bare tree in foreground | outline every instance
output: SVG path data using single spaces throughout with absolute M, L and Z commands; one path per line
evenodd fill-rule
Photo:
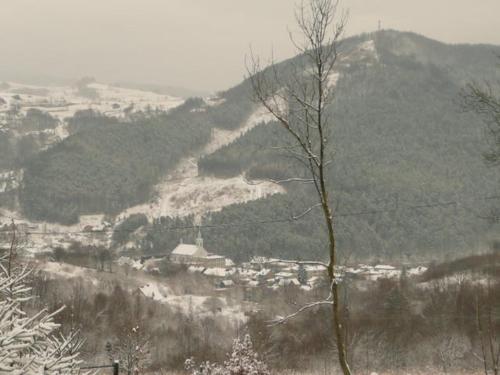
M 339 303 L 339 282 L 336 269 L 338 264 L 332 205 L 329 195 L 330 184 L 327 177 L 333 154 L 331 139 L 333 125 L 329 110 L 334 97 L 334 89 L 337 75 L 334 71 L 338 58 L 338 47 L 346 22 L 346 14 L 339 12 L 339 0 L 310 0 L 307 5 L 302 4 L 295 15 L 302 39 L 302 42 L 290 37 L 300 56 L 291 63 L 291 68 L 281 69 L 273 62 L 266 68 L 262 67 L 258 59 L 252 55 L 247 68 L 256 101 L 266 108 L 273 116 L 279 125 L 287 131 L 293 142 L 284 149 L 305 166 L 309 174 L 307 178 L 293 178 L 287 181 L 310 183 L 314 186 L 324 218 L 328 233 L 328 253 L 329 263 L 325 264 L 330 282 L 330 295 L 324 300 L 305 305 L 298 312 L 280 320 L 293 317 L 302 311 L 325 304 L 331 306 L 331 315 L 339 362 L 344 374 L 352 374 L 347 360 L 345 335 Z
M 482 362 L 485 375 L 493 374 L 494 375 L 499 375 L 500 371 L 500 338 L 498 333 L 500 330 L 500 324 L 498 320 L 498 303 L 495 303 L 497 296 L 493 295 L 489 278 L 485 293 L 477 293 L 475 306 L 477 331 L 481 350 L 481 355 L 476 357 Z
M 243 339 L 236 339 L 233 343 L 232 351 L 227 360 L 222 364 L 206 362 L 197 365 L 192 358 L 186 360 L 185 365 L 187 371 L 192 375 L 270 375 L 270 371 L 265 363 L 261 361 L 259 355 L 254 351 L 252 342 L 249 335 L 245 335 Z

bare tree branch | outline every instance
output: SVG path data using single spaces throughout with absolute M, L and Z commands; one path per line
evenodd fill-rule
M 321 207 L 328 233 L 328 253 L 329 263 L 325 264 L 330 282 L 330 297 L 326 300 L 310 303 L 289 316 L 278 320 L 280 324 L 306 310 L 324 304 L 332 306 L 333 332 L 335 336 L 339 361 L 344 375 L 351 375 L 346 352 L 346 342 L 339 305 L 339 285 L 336 272 L 337 264 L 336 233 L 334 229 L 334 217 L 329 195 L 331 185 L 328 181 L 328 174 L 334 153 L 329 137 L 332 133 L 332 119 L 328 113 L 336 92 L 330 80 L 339 57 L 338 46 L 346 25 L 347 13 L 339 11 L 339 0 L 309 0 L 306 6 L 303 2 L 296 12 L 296 21 L 303 41 L 299 41 L 290 32 L 290 38 L 300 55 L 291 62 L 289 72 L 280 68 L 271 60 L 270 66 L 262 67 L 258 58 L 251 54 L 250 64 L 247 69 L 255 100 L 267 110 L 288 133 L 296 147 L 285 149 L 305 165 L 309 174 L 309 178 L 294 177 L 277 181 L 281 182 L 312 182 L 318 198 L 317 206 Z M 303 213 L 300 217 L 310 212 L 311 208 Z
M 284 317 L 279 317 L 271 321 L 270 320 L 270 325 L 276 325 L 283 324 L 299 315 L 303 312 L 310 309 L 320 306 L 325 305 L 329 305 L 329 306 L 333 305 L 333 301 L 323 300 L 325 301 L 318 301 L 307 304 L 303 306 L 295 312 Z

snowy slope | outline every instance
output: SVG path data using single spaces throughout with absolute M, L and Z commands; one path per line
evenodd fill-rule
M 241 127 L 235 130 L 225 130 L 217 129 L 213 131 L 211 140 L 202 151 L 181 160 L 173 172 L 166 176 L 164 180 L 156 186 L 155 199 L 150 202 L 129 208 L 119 216 L 123 218 L 135 213 L 143 213 L 151 218 L 165 216 L 186 216 L 192 214 L 199 217 L 205 213 L 219 210 L 228 205 L 258 199 L 273 194 L 286 192 L 282 187 L 268 181 L 247 181 L 242 176 L 224 179 L 214 177 L 198 176 L 197 160 L 201 157 L 214 152 L 237 139 L 260 123 L 271 121 L 271 116 L 259 107 Z
M 8 82 L 8 88 L 0 89 L 0 96 L 6 103 L 0 106 L 0 113 L 4 112 L 13 106 L 19 106 L 22 112 L 32 108 L 36 108 L 47 112 L 61 120 L 73 116 L 76 111 L 91 108 L 111 116 L 123 116 L 125 107 L 133 106 L 134 111 L 143 110 L 149 107 L 156 109 L 168 110 L 183 103 L 183 99 L 166 95 L 162 95 L 151 92 L 112 86 L 107 84 L 95 83 L 87 84 L 88 88 L 95 90 L 97 96 L 93 99 L 80 96 L 76 88 L 65 86 L 49 86 L 45 87 Z

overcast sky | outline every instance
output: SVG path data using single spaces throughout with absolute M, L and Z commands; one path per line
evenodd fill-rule
M 244 57 L 251 45 L 259 55 L 269 56 L 272 47 L 275 57 L 279 59 L 291 56 L 293 51 L 288 40 L 287 28 L 294 28 L 294 0 L 0 0 L 0 79 L 6 77 L 23 78 L 41 75 L 73 79 L 86 75 L 94 76 L 101 81 L 127 81 L 165 84 L 209 91 L 224 89 L 239 82 L 244 74 Z M 439 40 L 454 43 L 488 43 L 500 45 L 500 0 L 343 0 L 343 6 L 351 11 L 347 33 L 352 34 L 375 30 L 380 19 L 384 28 L 414 31 Z

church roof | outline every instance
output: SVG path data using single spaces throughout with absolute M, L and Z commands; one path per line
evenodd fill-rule
M 197 245 L 190 244 L 186 244 L 180 243 L 172 252 L 172 254 L 178 255 L 197 256 L 206 256 L 207 254 L 206 250 L 203 248 L 198 247 Z

